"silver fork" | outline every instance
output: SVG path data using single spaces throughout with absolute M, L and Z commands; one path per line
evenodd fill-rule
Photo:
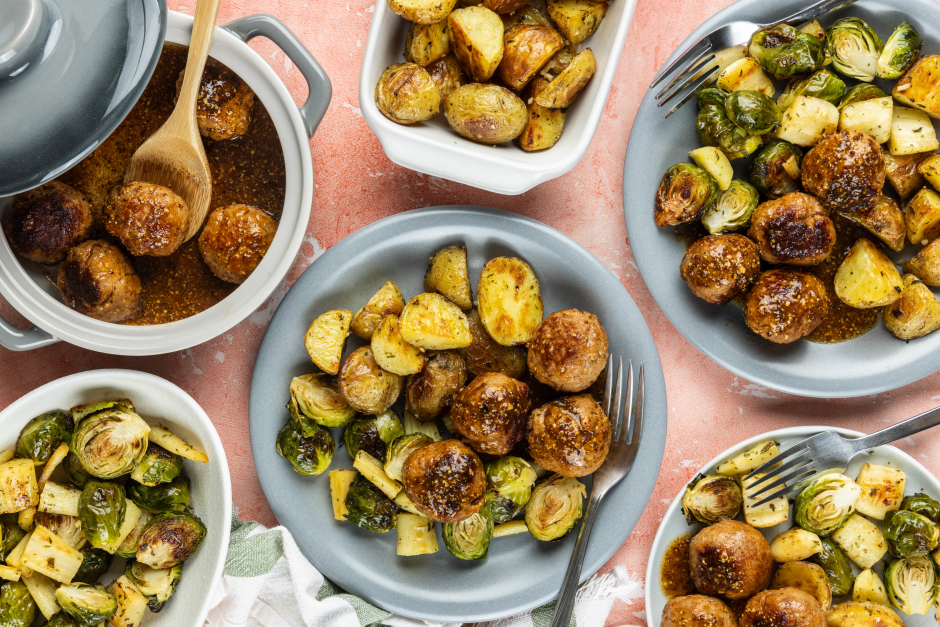
M 940 406 L 914 417 L 866 436 L 854 439 L 847 439 L 835 432 L 824 432 L 810 437 L 788 448 L 744 477 L 743 481 L 747 481 L 764 472 L 770 471 L 758 481 L 751 483 L 748 487 L 767 484 L 750 497 L 755 498 L 777 487 L 782 487 L 754 505 L 757 506 L 794 491 L 800 486 L 820 473 L 845 471 L 853 457 L 864 451 L 910 436 L 940 424 Z
M 718 56 L 724 51 L 748 45 L 753 34 L 761 29 L 783 23 L 801 22 L 813 19 L 831 11 L 852 4 L 856 0 L 820 0 L 805 9 L 776 22 L 768 24 L 761 24 L 745 21 L 736 21 L 720 27 L 705 35 L 679 56 L 676 60 L 660 69 L 649 88 L 654 88 L 675 70 L 678 70 L 674 78 L 655 97 L 658 107 L 662 107 L 684 91 L 689 90 L 676 105 L 665 114 L 664 118 L 668 118 L 691 98 L 699 88 L 705 85 L 721 70 L 730 63 Z
M 623 388 L 623 365 L 621 356 L 619 362 L 615 389 L 613 389 L 613 357 L 609 356 L 607 369 L 608 373 L 602 407 L 611 421 L 611 443 L 608 456 L 602 466 L 593 473 L 593 484 L 574 549 L 558 599 L 550 627 L 568 627 L 573 610 L 581 572 L 589 539 L 600 503 L 609 490 L 627 474 L 632 466 L 636 456 L 642 429 L 645 386 L 644 379 L 644 364 L 640 363 L 635 411 L 631 411 L 634 401 L 632 360 L 628 361 L 627 380 L 627 403 L 621 408 L 621 396 Z M 627 428 L 623 428 L 624 410 L 627 415 Z

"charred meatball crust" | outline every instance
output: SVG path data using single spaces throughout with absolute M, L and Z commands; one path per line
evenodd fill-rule
M 703 595 L 693 594 L 670 599 L 665 605 L 659 627 L 738 627 L 737 619 L 731 609 L 719 599 Z
M 689 547 L 690 568 L 693 582 L 700 593 L 711 596 L 722 595 L 732 600 L 748 598 L 766 587 L 771 580 L 773 560 L 769 544 L 758 530 L 742 522 L 725 519 L 703 529 L 692 538 Z
M 409 376 L 406 383 L 405 401 L 406 407 L 419 421 L 433 421 L 453 402 L 454 398 L 467 382 L 467 371 L 461 356 L 453 350 L 430 352 L 426 357 L 425 365 L 419 373 Z
M 691 245 L 683 258 L 680 268 L 680 274 L 695 296 L 713 304 L 725 304 L 746 291 L 757 279 L 760 273 L 760 259 L 757 247 L 751 239 L 739 234 L 708 235 Z
M 566 477 L 581 477 L 591 474 L 602 465 L 609 451 L 611 436 L 610 420 L 598 403 L 588 394 L 560 398 L 533 411 L 529 416 L 527 434 L 530 455 L 541 467 Z
M 136 181 L 116 186 L 111 192 L 104 210 L 104 223 L 109 233 L 118 238 L 128 251 L 134 256 L 167 256 L 175 252 L 184 241 L 188 228 L 190 211 L 184 200 L 169 188 L 151 183 Z
M 790 587 L 773 590 L 768 590 L 758 593 L 748 601 L 739 623 L 740 627 L 827 627 L 827 616 L 816 598 L 804 591 Z
M 260 263 L 272 243 L 277 228 L 277 224 L 272 217 L 256 207 L 240 204 L 235 204 L 213 210 L 198 240 L 199 249 L 203 259 L 215 275 L 225 281 L 237 284 L 242 284 Z
M 216 60 L 209 58 L 206 62 L 201 81 L 197 104 L 197 120 L 201 135 L 217 141 L 231 139 L 247 133 L 250 123 L 254 97 L 254 93 L 241 78 Z M 184 72 L 181 72 L 176 87 L 178 97 L 182 84 Z
M 57 181 L 52 181 L 39 187 L 20 194 L 15 197 L 12 210 L 4 225 L 4 232 L 11 247 L 15 253 L 31 261 L 43 264 L 55 264 L 62 261 L 70 248 L 88 239 L 91 235 L 93 220 L 92 205 L 82 194 L 73 188 Z
M 871 209 L 880 195 L 886 179 L 886 164 L 882 148 L 872 136 L 855 130 L 846 130 L 824 138 L 805 155 L 801 167 L 803 187 L 806 191 L 815 195 L 831 210 L 837 210 L 851 213 Z
M 777 199 L 761 203 L 753 213 L 748 235 L 757 245 L 761 257 L 769 263 L 804 266 L 815 265 L 825 260 L 830 254 L 835 243 L 836 233 L 827 209 L 813 196 L 799 192 L 792 192 Z
M 443 523 L 460 521 L 476 513 L 483 506 L 486 481 L 483 464 L 475 452 L 460 441 L 451 439 L 435 442 L 418 449 L 407 458 L 402 473 L 404 492 L 420 512 L 433 520 Z
M 757 334 L 775 343 L 791 343 L 811 333 L 822 321 L 829 310 L 829 298 L 824 284 L 820 279 L 808 273 L 786 269 L 775 269 L 764 273 L 746 295 L 744 303 L 744 318 L 748 327 Z
M 141 281 L 128 259 L 119 248 L 103 240 L 89 240 L 71 249 L 64 260 L 59 266 L 57 276 L 57 286 L 67 307 L 93 318 L 107 322 L 120 322 L 132 315 L 138 307 L 141 291 Z
M 455 397 L 450 413 L 451 420 L 461 439 L 479 452 L 496 455 L 505 455 L 525 436 L 527 417 L 530 406 L 530 391 L 525 384 L 500 373 L 483 373 L 475 378 Z
M 542 321 L 528 344 L 527 364 L 530 371 L 538 380 L 562 392 L 580 392 L 589 387 L 598 377 L 606 365 L 608 354 L 608 339 L 605 329 L 594 314 L 574 309 L 569 309 L 553 313 Z

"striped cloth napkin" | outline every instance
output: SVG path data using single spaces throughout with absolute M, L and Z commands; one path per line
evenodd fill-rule
M 243 522 L 233 514 L 230 546 L 222 579 L 214 591 L 213 606 L 207 617 L 208 627 L 379 627 L 457 627 L 457 624 L 445 624 L 406 618 L 392 614 L 338 588 L 313 567 L 301 553 L 289 531 L 283 527 L 268 529 L 256 522 Z M 603 627 L 616 598 L 629 602 L 643 596 L 642 582 L 622 565 L 616 565 L 609 573 L 593 577 L 580 587 L 571 627 Z M 481 625 L 487 627 L 548 627 L 555 606 L 553 602 L 527 613 Z

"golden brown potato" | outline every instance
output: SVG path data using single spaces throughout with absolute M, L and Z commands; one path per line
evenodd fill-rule
M 849 601 L 837 605 L 833 607 L 827 618 L 828 627 L 904 627 L 903 621 L 890 607 L 878 603 Z
M 475 452 L 459 441 L 451 439 L 432 443 L 418 449 L 406 459 L 402 472 L 404 492 L 418 511 L 435 521 L 443 523 L 460 521 L 479 511 L 483 505 L 486 486 L 486 478 L 482 462 Z
M 394 282 L 389 280 L 371 297 L 364 307 L 357 312 L 351 323 L 351 330 L 359 337 L 366 340 L 371 340 L 376 329 L 385 317 L 389 315 L 400 315 L 404 309 L 405 303 L 402 293 Z
M 529 4 L 532 0 L 482 0 L 481 5 L 498 14 L 505 14 L 512 13 L 524 7 Z
M 852 213 L 836 212 L 840 215 L 862 226 L 890 248 L 895 251 L 899 252 L 904 249 L 906 229 L 904 216 L 896 201 L 886 195 L 882 194 L 871 209 Z
M 900 102 L 924 111 L 931 117 L 940 119 L 940 56 L 936 55 L 922 57 L 896 82 L 892 95 Z
M 433 421 L 446 409 L 451 406 L 454 398 L 467 382 L 467 372 L 463 359 L 454 350 L 430 352 L 427 356 L 424 368 L 419 372 L 409 377 L 407 381 L 405 394 L 406 410 L 411 412 L 419 421 Z
M 925 245 L 940 236 L 940 195 L 925 187 L 918 192 L 910 201 L 905 212 L 905 222 L 908 238 L 911 243 L 917 245 Z
M 874 243 L 864 238 L 859 238 L 851 248 L 836 273 L 834 280 L 834 291 L 841 300 L 852 307 L 861 308 L 880 307 L 891 303 L 898 299 L 902 291 L 903 282 L 894 262 Z
M 575 396 L 562 397 L 531 412 L 528 422 L 526 437 L 533 460 L 543 468 L 566 477 L 581 477 L 592 473 L 602 465 L 609 451 L 611 436 L 610 420 L 594 399 L 588 393 Z
M 903 267 L 906 272 L 913 274 L 923 281 L 924 284 L 933 287 L 940 287 L 940 239 L 936 239 L 924 248 L 914 257 L 906 262 Z
M 566 43 L 559 33 L 552 28 L 539 25 L 517 24 L 504 33 L 504 56 L 498 68 L 499 76 L 508 87 L 519 92 L 551 59 Z
M 497 257 L 487 262 L 480 275 L 477 293 L 479 314 L 484 327 L 492 339 L 505 346 L 524 344 L 530 340 L 538 325 L 542 322 L 543 312 L 539 283 L 531 267 L 520 259 L 513 257 Z
M 771 624 L 777 627 L 827 627 L 826 614 L 812 595 L 795 588 L 783 588 L 778 590 L 766 590 L 757 594 L 748 601 L 739 623 L 739 627 L 764 627 Z
M 836 240 L 836 233 L 828 211 L 816 198 L 801 192 L 792 192 L 779 198 L 761 203 L 752 215 L 748 236 L 756 242 L 761 257 L 769 263 L 776 264 L 782 263 L 801 266 L 817 265 L 829 257 Z
M 531 6 L 524 6 L 523 8 L 501 16 L 504 26 L 504 30 L 508 30 L 518 24 L 531 24 L 544 26 L 554 28 L 554 26 L 550 19 L 542 12 Z
M 304 341 L 307 352 L 313 362 L 325 372 L 335 375 L 338 373 L 343 352 L 353 316 L 351 311 L 345 310 L 331 310 L 320 315 L 313 321 L 306 331 Z
M 895 156 L 885 152 L 886 174 L 887 180 L 895 190 L 903 201 L 924 185 L 924 175 L 919 171 L 919 167 L 924 160 L 931 156 L 931 153 L 925 153 Z
M 141 281 L 126 255 L 116 246 L 103 240 L 87 240 L 69 250 L 63 262 L 59 265 L 56 277 L 56 285 L 66 305 L 72 309 L 95 319 L 107 322 L 119 322 L 131 316 L 139 305 L 141 290 Z
M 825 137 L 805 155 L 801 166 L 803 187 L 806 191 L 817 196 L 828 209 L 849 212 L 864 210 L 872 207 L 881 193 L 886 177 L 884 151 L 872 136 L 853 130 L 846 130 Z
M 470 310 L 473 306 L 467 260 L 466 245 L 444 247 L 430 258 L 428 268 L 424 280 L 424 289 L 428 292 L 436 292 L 446 297 L 463 310 Z
M 470 345 L 457 350 L 465 362 L 467 371 L 474 376 L 486 372 L 499 372 L 511 378 L 518 379 L 522 377 L 526 370 L 526 351 L 522 348 L 514 346 L 503 346 L 494 341 L 483 326 L 477 310 L 473 309 L 468 314 L 468 319 L 472 340 Z
M 405 48 L 405 54 L 406 60 L 424 67 L 448 54 L 451 50 L 451 43 L 446 20 L 432 24 L 422 24 L 412 23 L 407 34 Z
M 536 98 L 535 101 L 542 106 L 549 108 L 567 108 L 577 95 L 587 84 L 593 76 L 596 70 L 596 59 L 590 48 L 585 48 L 564 68 Z
M 382 369 L 397 375 L 404 376 L 415 374 L 421 370 L 425 362 L 425 357 L 419 349 L 407 343 L 401 338 L 399 320 L 396 315 L 388 315 L 380 324 L 373 335 L 371 341 L 371 347 L 375 360 Z
M 810 595 L 818 601 L 823 611 L 828 612 L 831 606 L 832 594 L 828 578 L 825 572 L 821 567 L 815 564 L 803 561 L 793 561 L 781 565 L 777 570 L 768 588 L 774 590 L 786 588 L 794 588 L 802 591 Z M 816 542 L 820 542 L 817 537 Z
M 454 89 L 466 84 L 466 78 L 460 65 L 456 58 L 453 54 L 449 54 L 430 64 L 425 68 L 438 88 L 443 103 Z
M 444 110 L 447 121 L 457 133 L 471 140 L 487 144 L 497 144 L 513 140 L 523 132 L 528 118 L 526 107 L 522 100 L 508 89 L 497 85 L 473 83 L 459 87 L 451 92 L 444 103 Z
M 539 381 L 563 392 L 580 392 L 591 386 L 605 368 L 608 356 L 608 339 L 605 329 L 594 314 L 574 309 L 568 309 L 551 314 L 539 325 L 528 345 L 527 365 L 530 371 Z
M 185 241 L 189 228 L 190 209 L 184 200 L 171 189 L 161 185 L 138 181 L 132 181 L 115 187 L 110 193 L 103 212 L 104 225 L 110 234 L 119 239 L 129 253 L 135 256 L 168 256 L 177 250 Z
M 419 348 L 430 350 L 443 350 L 464 347 L 470 345 L 471 337 L 466 316 L 456 305 L 437 293 L 423 293 L 411 299 L 400 314 L 401 336 L 405 341 Z
M 820 279 L 810 274 L 788 269 L 775 269 L 763 273 L 745 296 L 744 313 L 745 322 L 752 331 L 775 343 L 791 343 L 811 333 L 822 321 L 829 309 L 829 300 L 825 286 Z
M 375 360 L 371 347 L 364 346 L 351 353 L 343 363 L 338 375 L 339 390 L 352 408 L 366 415 L 377 415 L 387 410 L 397 399 L 402 389 L 403 379 L 398 375 L 383 370 Z
M 453 11 L 448 17 L 452 48 L 456 57 L 464 69 L 473 80 L 482 82 L 491 78 L 502 60 L 504 52 L 503 31 L 503 22 L 497 14 L 483 6 L 472 6 Z
M 692 539 L 689 546 L 689 557 L 692 579 L 699 593 L 710 595 L 722 595 L 730 599 L 745 599 L 764 589 L 771 580 L 773 560 L 768 542 L 759 531 L 744 523 L 726 519 L 702 529 Z
M 388 0 L 389 6 L 394 12 L 409 21 L 420 24 L 433 24 L 443 21 L 455 7 L 457 0 Z
M 74 188 L 57 181 L 51 181 L 39 187 L 19 194 L 13 200 L 13 208 L 4 224 L 4 232 L 11 247 L 15 253 L 37 263 L 52 264 L 62 262 L 69 249 L 88 239 L 91 235 L 93 223 L 93 209 L 90 201 Z
M 665 605 L 659 627 L 737 627 L 737 619 L 729 607 L 719 599 L 703 595 L 693 594 L 670 599 Z
M 440 110 L 441 96 L 436 84 L 426 70 L 416 63 L 403 63 L 390 65 L 383 73 L 375 88 L 375 103 L 380 112 L 394 122 L 406 125 L 426 120 L 434 116 Z
M 760 258 L 757 247 L 751 239 L 739 234 L 731 233 L 727 234 L 706 236 L 688 248 L 680 266 L 680 275 L 695 295 L 712 304 L 725 304 L 746 291 L 760 276 Z
M 823 550 L 823 546 L 818 535 L 814 533 L 798 527 L 794 527 L 775 536 L 770 545 L 772 554 L 775 560 L 780 563 L 799 562 L 806 560 Z
M 528 113 L 528 120 L 522 133 L 517 139 L 522 149 L 527 152 L 532 152 L 550 148 L 555 145 L 560 138 L 563 130 L 567 114 L 567 109 L 551 109 L 543 107 L 535 102 L 536 96 L 547 87 L 549 83 L 547 79 L 537 76 L 530 82 L 525 100 Z
M 499 373 L 489 372 L 476 376 L 454 399 L 450 414 L 452 423 L 460 439 L 479 452 L 494 455 L 506 455 L 526 436 L 526 420 L 530 405 L 530 393 L 526 384 Z
M 918 338 L 928 334 L 940 327 L 940 302 L 932 292 L 914 274 L 907 274 L 903 277 L 904 285 L 900 299 L 882 309 L 882 318 L 886 329 L 896 337 L 902 340 L 909 340 Z
M 549 15 L 569 41 L 576 46 L 596 31 L 607 12 L 608 3 L 589 0 L 547 0 L 547 9 Z
M 917 162 L 917 173 L 927 180 L 936 189 L 940 189 L 940 155 L 932 153 L 923 153 L 916 155 L 911 155 L 911 157 L 923 157 L 923 159 Z M 895 157 L 897 159 L 904 157 Z

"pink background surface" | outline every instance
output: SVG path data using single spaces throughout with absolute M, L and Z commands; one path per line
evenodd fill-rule
M 151 358 L 113 357 L 62 344 L 26 353 L 0 352 L 0 409 L 40 385 L 69 374 L 97 368 L 129 368 L 155 373 L 181 386 L 204 407 L 218 428 L 231 465 L 235 504 L 242 518 L 277 524 L 261 490 L 252 459 L 248 431 L 248 392 L 255 356 L 267 324 L 287 288 L 318 255 L 350 233 L 383 217 L 418 207 L 458 203 L 497 207 L 538 219 L 571 236 L 601 259 L 621 280 L 639 306 L 651 328 L 664 367 L 669 405 L 668 439 L 658 484 L 638 525 L 602 572 L 620 562 L 642 577 L 656 528 L 670 501 L 704 462 L 746 437 L 785 426 L 823 424 L 873 431 L 939 404 L 940 373 L 890 393 L 847 400 L 813 400 L 785 395 L 737 378 L 699 353 L 674 329 L 651 298 L 634 264 L 622 214 L 622 166 L 631 126 L 646 84 L 671 51 L 703 20 L 730 2 L 723 0 L 640 0 L 609 100 L 594 141 L 581 163 L 570 173 L 517 197 L 500 196 L 406 170 L 389 162 L 358 109 L 359 69 L 375 0 L 225 0 L 220 12 L 219 23 L 258 12 L 274 13 L 296 33 L 324 67 L 334 85 L 331 106 L 311 144 L 317 188 L 306 241 L 284 285 L 254 315 L 224 335 L 190 350 Z M 276 47 L 262 39 L 251 43 L 285 81 L 298 103 L 306 98 L 306 86 L 300 74 Z M 936 474 L 940 469 L 940 443 L 931 432 L 898 444 Z M 607 625 L 640 624 L 646 619 L 641 598 L 615 605 Z M 22 327 L 28 323 L 0 298 L 0 313 Z M 169 0 L 169 8 L 192 14 L 196 0 Z

